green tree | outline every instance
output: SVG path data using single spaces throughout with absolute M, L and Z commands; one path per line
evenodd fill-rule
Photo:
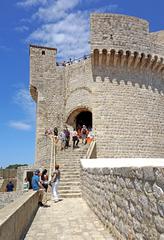
M 10 165 L 5 168 L 7 169 L 16 169 L 21 166 L 28 166 L 28 164 L 12 164 L 14 165 Z

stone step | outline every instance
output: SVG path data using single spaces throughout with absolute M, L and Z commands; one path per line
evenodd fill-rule
M 60 165 L 65 165 L 69 167 L 73 167 L 77 166 L 80 167 L 81 165 L 80 166 L 80 161 L 79 160 L 75 162 L 69 162 L 65 161 L 61 162 L 62 161 L 58 161 L 56 162 Z
M 61 173 L 70 172 L 75 173 L 79 173 L 79 172 L 81 168 L 68 168 L 64 166 L 63 167 L 63 168 L 60 167 L 61 170 L 60 171 Z
M 69 162 L 59 162 L 59 161 L 56 163 L 60 165 L 60 168 L 62 168 L 62 166 L 69 168 L 74 168 L 75 170 L 76 167 L 80 168 L 81 167 L 80 162 L 73 163 L 71 162 L 67 163 Z
M 62 174 L 61 181 L 65 180 L 70 181 L 71 181 L 72 178 L 74 180 L 77 179 L 77 181 L 80 181 L 80 176 L 77 175 L 77 176 L 63 175 Z
M 66 171 L 74 173 L 76 173 L 76 172 L 80 173 L 80 168 L 73 168 L 75 169 L 68 168 L 65 166 L 62 167 L 61 165 L 60 169 L 61 173 L 65 173 Z
M 72 181 L 74 182 L 70 181 L 72 182 L 68 181 L 64 181 L 60 182 L 60 185 L 58 186 L 80 186 L 80 181 Z
M 75 177 L 80 178 L 80 173 L 76 174 L 70 174 L 72 173 L 68 174 L 66 172 L 61 175 L 61 179 L 66 178 L 77 178 Z
M 80 148 L 72 150 L 73 149 L 69 148 L 64 151 L 58 152 L 56 158 L 56 162 L 60 165 L 61 173 L 61 179 L 59 187 L 59 195 L 64 198 L 70 198 L 81 197 L 80 180 L 80 174 L 81 168 L 80 159 L 85 157 L 88 146 L 80 146 Z
M 60 183 L 69 182 L 76 182 L 74 181 L 79 182 L 80 182 L 80 177 L 76 177 L 78 176 L 74 177 L 69 176 L 71 177 L 63 177 L 62 175 Z
M 71 157 L 75 157 L 80 156 L 81 157 L 85 156 L 86 152 L 87 151 L 80 151 L 82 152 L 76 151 L 77 152 L 71 151 L 73 152 L 58 152 L 56 155 L 56 157 L 61 156 L 65 157 L 66 155 L 69 159 L 70 155 Z
M 74 173 L 76 172 L 66 171 L 65 172 L 61 172 L 61 177 L 64 176 L 68 175 L 71 176 L 69 175 L 76 176 L 80 176 L 80 173 L 78 172 Z
M 66 164 L 70 165 L 74 163 L 75 164 L 80 164 L 80 158 L 77 158 L 73 160 L 68 160 L 68 158 L 64 159 L 60 160 L 62 159 L 56 159 L 57 162 L 61 164 L 66 163 L 64 164 L 68 163 Z
M 80 173 L 68 172 L 64 172 L 61 174 L 61 178 L 65 177 L 69 177 L 67 178 L 72 177 L 80 177 Z
M 77 190 L 68 190 L 70 191 L 65 190 L 61 190 L 59 191 L 59 195 L 71 193 L 75 194 L 73 193 L 77 194 L 75 193 L 80 193 L 81 195 L 81 190 L 79 189 Z
M 74 191 L 79 190 L 80 190 L 80 186 L 74 185 L 76 186 L 72 185 L 68 185 L 64 186 L 59 186 L 58 190 L 59 188 L 59 192 L 61 190 L 76 190 Z
M 80 198 L 81 197 L 81 193 L 63 193 L 59 195 L 61 196 L 59 197 L 66 198 Z
M 72 171 L 73 172 L 80 171 L 81 168 L 78 166 L 76 167 L 75 165 L 72 169 L 71 166 L 63 165 L 60 164 L 60 169 L 61 173 L 64 169 L 64 171 Z

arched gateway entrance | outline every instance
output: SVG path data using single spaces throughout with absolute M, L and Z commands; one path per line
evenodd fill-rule
M 81 128 L 83 125 L 86 125 L 87 128 L 92 128 L 92 113 L 88 111 L 84 112 L 82 112 L 77 115 L 76 120 L 76 126 L 77 128 L 80 124 Z
M 66 123 L 74 128 L 76 128 L 80 126 L 82 127 L 82 125 L 86 125 L 87 128 L 92 128 L 92 112 L 85 108 L 79 108 L 75 110 L 69 115 L 69 116 L 66 122 Z

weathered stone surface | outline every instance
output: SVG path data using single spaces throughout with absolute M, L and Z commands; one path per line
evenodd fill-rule
M 135 189 L 139 192 L 142 192 L 143 191 L 142 186 L 143 188 L 143 184 L 141 180 L 139 180 L 135 179 L 134 182 Z
M 132 181 L 128 178 L 126 178 L 125 181 L 126 185 L 128 189 L 134 189 L 134 185 Z
M 161 234 L 159 240 L 164 240 L 164 234 Z
M 102 177 L 97 170 L 97 178 L 93 177 L 93 172 L 95 175 L 95 169 L 89 170 L 92 171 L 84 176 L 82 174 L 82 186 L 85 186 L 85 191 L 83 191 L 83 195 L 91 207 L 103 222 L 105 226 L 109 225 L 111 230 L 118 233 L 119 232 L 118 239 L 126 239 L 130 238 L 140 240 L 153 240 L 162 239 L 162 235 L 164 230 L 164 213 L 163 200 L 164 194 L 162 189 L 157 185 L 156 180 L 158 178 L 152 176 L 153 171 L 153 167 L 148 167 L 150 168 L 146 168 L 145 174 L 142 179 L 137 177 L 136 173 L 136 168 L 127 168 L 126 170 L 123 168 L 118 168 L 117 171 L 109 171 L 109 175 L 104 177 L 103 178 L 103 182 L 101 181 Z M 151 169 L 149 174 L 146 169 Z M 142 173 L 142 167 L 138 170 Z M 113 182 L 108 181 L 111 178 Z M 121 174 L 121 170 L 123 170 L 123 174 Z M 145 181 L 145 175 L 147 179 L 145 183 Z M 155 171 L 159 170 L 157 167 Z M 110 173 L 112 172 L 112 178 L 110 174 Z M 127 176 L 125 178 L 125 171 Z M 130 171 L 128 174 L 128 170 Z M 88 191 L 87 193 L 86 188 Z
M 157 204 L 157 206 L 159 213 L 161 217 L 164 217 L 164 200 L 159 200 Z
M 153 191 L 154 195 L 157 199 L 163 196 L 164 192 L 163 193 L 162 187 L 161 189 L 158 185 L 157 187 L 157 184 L 154 184 L 153 187 Z
M 158 168 L 155 172 L 157 185 L 162 188 L 163 192 L 164 190 L 164 171 L 161 167 L 159 170 Z
M 0 209 L 4 207 L 10 203 L 15 201 L 19 199 L 19 197 L 20 197 L 22 196 L 24 192 L 22 191 L 15 191 L 11 192 L 0 192 Z
M 110 233 L 103 225 L 98 218 L 90 209 L 85 202 L 85 201 L 80 198 L 69 198 L 57 203 L 51 202 L 48 203 L 51 205 L 49 208 L 39 208 L 39 209 L 33 222 L 25 237 L 25 240 L 38 239 L 45 239 L 50 240 L 54 239 L 63 240 L 65 239 L 70 240 L 84 240 L 88 239 L 115 240 Z M 44 220 L 47 219 L 47 221 Z
M 138 222 L 134 217 L 133 221 L 134 227 L 135 232 L 140 233 L 142 232 L 142 228 L 140 222 Z
M 157 229 L 159 233 L 164 233 L 164 218 L 162 218 L 159 216 L 155 216 L 155 222 L 154 220 Z
M 149 168 L 145 167 L 143 168 L 144 176 L 144 180 L 147 181 L 154 181 L 155 180 L 155 176 L 154 173 L 153 168 Z
M 152 193 L 152 188 L 151 183 L 150 185 L 147 181 L 144 186 L 144 190 L 146 194 Z

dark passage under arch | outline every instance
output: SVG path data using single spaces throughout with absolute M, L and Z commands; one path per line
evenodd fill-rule
M 88 111 L 82 111 L 84 112 L 80 112 L 76 117 L 76 128 L 79 126 L 86 125 L 87 128 L 92 128 L 92 113 Z

